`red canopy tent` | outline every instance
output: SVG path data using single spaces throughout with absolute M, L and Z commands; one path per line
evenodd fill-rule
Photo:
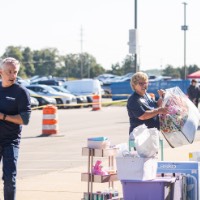
M 198 71 L 197 71 L 188 75 L 187 74 L 187 78 L 192 78 L 197 79 L 195 78 L 200 78 L 200 70 Z

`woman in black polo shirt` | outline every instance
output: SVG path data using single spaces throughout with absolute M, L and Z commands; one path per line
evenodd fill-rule
M 159 93 L 160 98 L 156 101 L 150 97 L 151 96 L 147 93 L 148 83 L 148 77 L 146 73 L 140 72 L 136 72 L 132 77 L 130 82 L 131 86 L 134 91 L 134 92 L 129 98 L 127 103 L 127 107 L 129 118 L 130 123 L 129 134 L 133 131 L 134 128 L 140 125 L 144 124 L 149 128 L 155 128 L 159 129 L 159 120 L 158 115 L 161 114 L 167 114 L 168 112 L 167 108 L 160 107 L 162 102 L 162 97 L 164 94 L 164 90 L 158 90 L 158 95 Z

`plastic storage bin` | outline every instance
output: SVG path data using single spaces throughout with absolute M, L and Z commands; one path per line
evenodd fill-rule
M 102 149 L 109 148 L 110 146 L 110 140 L 109 142 L 108 138 L 104 137 L 96 137 L 92 138 L 88 138 L 87 143 L 88 148 L 98 149 Z
M 150 181 L 135 181 L 125 180 L 121 181 L 123 190 L 123 196 L 124 200 L 173 200 L 174 192 L 174 186 L 176 179 L 177 178 L 173 178 L 169 177 L 171 178 L 161 178 Z

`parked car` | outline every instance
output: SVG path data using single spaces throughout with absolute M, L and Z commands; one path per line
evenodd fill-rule
M 85 105 L 83 106 L 86 107 L 87 107 L 88 100 L 87 102 L 87 97 L 82 95 L 78 95 L 74 94 L 76 96 L 77 100 L 77 104 L 87 104 Z M 69 94 L 73 94 L 71 92 L 62 86 L 50 86 L 53 88 L 57 91 L 59 92 L 63 92 Z M 81 107 L 81 105 L 77 106 L 80 107 Z
M 76 106 L 77 102 L 77 100 L 75 96 L 71 94 L 61 93 L 63 92 L 57 92 L 56 90 L 49 86 L 45 85 L 41 85 L 37 84 L 39 85 L 30 85 L 26 86 L 28 89 L 32 90 L 38 94 L 45 96 L 52 97 L 56 99 L 57 104 L 59 107 L 60 108 L 68 108 L 74 106 Z M 60 103 L 60 107 L 59 105 Z
M 25 80 L 18 76 L 16 79 L 16 82 L 20 84 L 21 85 L 25 86 L 30 84 L 29 81 Z
M 59 86 L 63 84 L 63 81 L 53 79 L 49 79 L 47 80 L 39 80 L 32 83 L 33 84 L 41 84 L 53 86 L 54 85 Z
M 38 107 L 39 105 L 39 103 L 37 99 L 31 96 L 30 98 L 31 102 L 31 108 Z
M 102 90 L 101 85 L 99 80 L 95 79 L 84 79 L 80 80 L 67 81 L 63 84 L 63 88 L 64 87 L 70 91 L 72 93 L 78 95 L 82 95 L 87 96 L 88 103 L 92 103 L 93 102 L 92 97 L 95 93 L 96 94 L 101 96 L 102 94 Z
M 102 74 L 96 77 L 96 79 L 97 79 L 103 83 L 104 84 L 111 84 L 115 78 L 119 77 L 119 76 L 111 74 Z
M 30 89 L 27 88 L 28 92 L 29 92 L 31 97 L 33 97 L 37 99 L 39 103 L 39 106 L 42 106 L 50 104 L 55 105 L 56 105 L 56 99 L 54 98 L 41 95 L 39 95 L 35 92 Z

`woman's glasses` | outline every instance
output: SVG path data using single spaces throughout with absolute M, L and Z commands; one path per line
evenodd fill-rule
M 141 86 L 148 85 L 148 82 L 139 82 L 137 83 Z

